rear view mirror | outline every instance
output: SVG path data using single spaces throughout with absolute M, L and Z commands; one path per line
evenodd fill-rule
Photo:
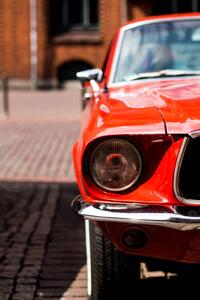
M 99 82 L 102 80 L 103 74 L 102 70 L 98 68 L 94 68 L 96 69 L 91 69 L 83 71 L 78 72 L 76 73 L 76 77 L 82 82 L 86 82 L 91 80 L 95 80 Z

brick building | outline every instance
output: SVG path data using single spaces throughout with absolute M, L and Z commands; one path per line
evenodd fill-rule
M 138 18 L 147 15 L 154 15 L 175 12 L 200 11 L 200 0 L 167 0 L 163 1 L 157 0 L 0 0 L 0 73 L 7 73 L 12 80 L 13 85 L 19 83 L 36 86 L 49 84 L 54 86 L 57 82 L 73 78 L 77 70 L 93 67 L 101 67 L 107 50 L 113 35 L 117 27 L 128 20 Z

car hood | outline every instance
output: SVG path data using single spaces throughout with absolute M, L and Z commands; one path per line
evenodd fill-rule
M 166 132 L 170 134 L 187 134 L 193 131 L 200 130 L 200 78 L 189 78 L 166 80 L 156 80 L 144 83 L 136 83 L 118 88 L 114 88 L 111 94 L 111 99 L 114 98 L 120 100 L 128 106 L 130 107 L 139 109 L 139 111 L 144 110 L 146 114 L 146 124 L 150 124 L 151 116 L 153 120 L 156 116 L 155 109 L 153 113 L 153 107 L 160 113 L 160 117 L 163 121 L 165 126 Z M 145 118 L 143 115 L 142 122 L 145 123 Z M 152 113 L 152 116 L 148 115 Z
M 162 117 L 159 111 L 152 102 L 152 96 L 144 93 L 141 94 L 130 90 L 129 91 L 114 89 L 107 94 L 103 94 L 100 98 L 96 98 L 96 106 L 91 104 L 87 106 L 84 112 L 84 119 L 82 123 L 85 128 L 85 136 L 92 139 L 104 136 L 138 134 L 165 134 L 166 132 Z

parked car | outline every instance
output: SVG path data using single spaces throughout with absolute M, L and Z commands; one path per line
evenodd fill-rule
M 200 183 L 199 179 L 200 159 L 200 13 L 150 17 L 135 21 L 121 27 L 115 35 L 103 70 L 98 69 L 88 70 L 77 73 L 77 77 L 81 80 L 84 90 L 83 101 L 82 128 L 80 136 L 73 149 L 73 161 L 80 194 L 72 203 L 73 208 L 77 213 L 85 218 L 88 277 L 88 297 L 93 300 L 105 298 L 111 287 L 117 288 L 116 282 L 131 282 L 139 277 L 140 260 L 152 258 L 175 262 L 200 263 Z

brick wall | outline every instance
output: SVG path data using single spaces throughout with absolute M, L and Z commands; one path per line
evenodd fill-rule
M 157 4 L 159 9 L 154 11 L 158 13 L 160 8 L 158 0 L 99 0 L 99 30 L 92 34 L 86 33 L 85 36 L 80 34 L 69 32 L 61 36 L 51 36 L 49 28 L 50 10 L 49 4 L 51 0 L 37 0 L 38 40 L 38 77 L 40 80 L 47 79 L 51 80 L 57 77 L 57 71 L 59 67 L 66 63 L 73 61 L 83 61 L 95 67 L 101 67 L 109 45 L 115 31 L 120 25 L 122 20 L 136 18 L 153 13 L 152 6 Z M 5 73 L 14 79 L 30 79 L 30 23 L 29 0 L 0 0 L 0 74 Z
M 39 76 L 43 78 L 55 78 L 57 75 L 57 70 L 60 65 L 75 60 L 82 60 L 96 67 L 101 67 L 111 39 L 116 29 L 120 24 L 120 0 L 100 0 L 99 14 L 100 18 L 100 26 L 95 38 L 91 39 L 88 37 L 87 41 L 80 41 L 78 37 L 76 41 L 72 38 L 60 40 L 59 37 L 51 37 L 47 40 L 48 28 L 48 17 L 44 15 L 43 11 L 50 11 L 44 0 L 38 0 L 38 29 L 39 34 L 38 38 L 39 52 Z
M 49 0 L 37 0 L 38 42 L 38 77 L 41 79 L 49 79 L 56 78 L 58 66 L 73 60 L 82 60 L 96 67 L 101 67 L 111 39 L 116 29 L 120 24 L 121 19 L 120 10 L 120 4 L 121 0 L 100 0 L 100 23 L 99 30 L 90 41 L 90 36 L 87 40 L 76 40 L 70 39 L 60 41 L 59 38 L 50 36 L 49 31 Z M 0 0 L 0 74 L 6 72 L 12 79 L 30 79 L 30 29 L 29 6 L 29 0 Z
M 0 3 L 0 74 L 5 72 L 12 78 L 16 78 L 25 79 L 29 77 L 30 70 L 29 55 L 29 5 L 28 0 L 1 0 Z

